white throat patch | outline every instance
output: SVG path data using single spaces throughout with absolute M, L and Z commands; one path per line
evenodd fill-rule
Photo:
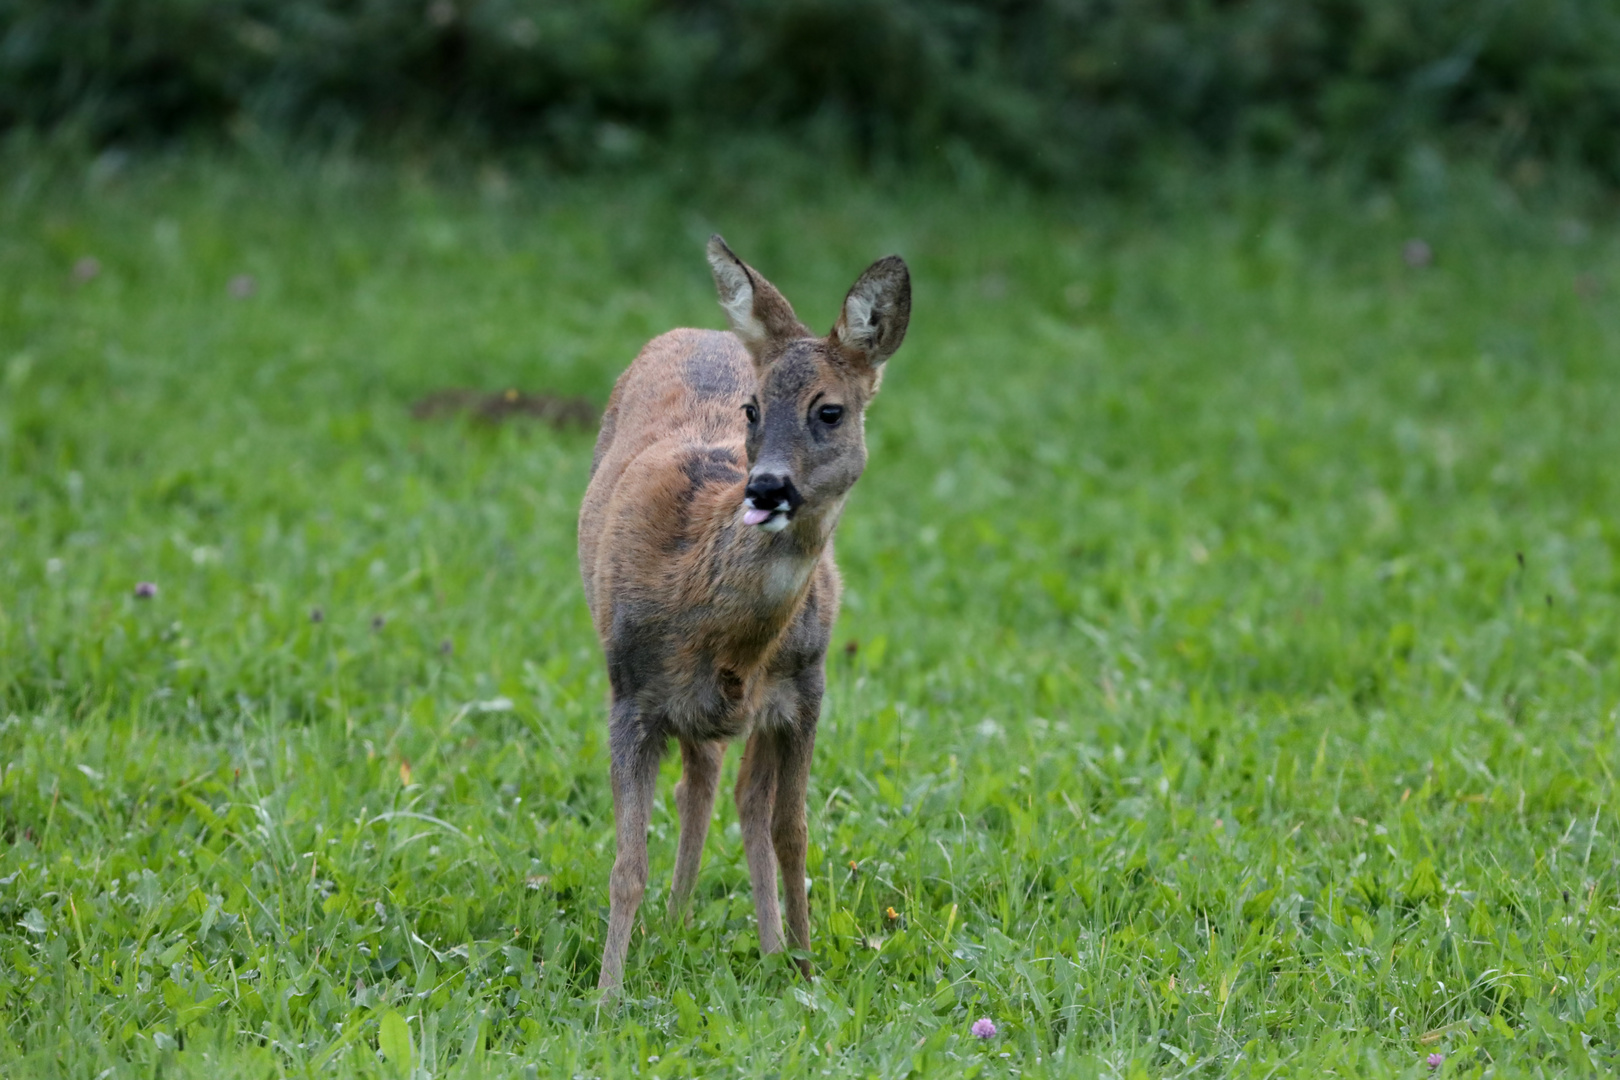
M 798 592 L 804 585 L 815 565 L 815 558 L 798 558 L 784 556 L 773 560 L 767 566 L 764 585 L 767 596 L 773 602 L 780 603 Z

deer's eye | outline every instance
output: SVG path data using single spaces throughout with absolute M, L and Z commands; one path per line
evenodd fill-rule
M 752 425 L 758 422 L 759 415 L 757 407 L 752 403 L 744 405 L 743 410 L 748 423 Z
M 819 420 L 829 426 L 835 426 L 841 421 L 844 411 L 843 405 L 824 405 L 818 411 L 817 415 Z

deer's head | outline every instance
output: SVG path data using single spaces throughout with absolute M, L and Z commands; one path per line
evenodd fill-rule
M 902 345 L 910 315 L 910 280 L 903 259 L 890 255 L 868 266 L 849 291 L 835 325 L 826 337 L 815 336 L 801 323 L 779 291 L 743 261 L 716 234 L 708 242 L 707 255 L 730 326 L 753 358 L 758 383 L 743 409 L 747 425 L 748 484 L 741 512 L 744 525 L 779 533 L 797 521 L 816 523 L 836 514 L 865 465 L 864 411 L 880 384 L 883 363 Z

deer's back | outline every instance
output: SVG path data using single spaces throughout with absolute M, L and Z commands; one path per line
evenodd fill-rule
M 601 633 L 610 617 L 600 591 L 640 593 L 653 592 L 676 560 L 700 555 L 690 548 L 700 515 L 722 489 L 736 488 L 739 505 L 746 472 L 746 423 L 742 411 L 755 380 L 749 355 L 731 332 L 679 328 L 651 340 L 619 379 L 604 414 L 580 519 L 579 554 L 586 596 Z M 614 566 L 598 565 L 609 557 Z

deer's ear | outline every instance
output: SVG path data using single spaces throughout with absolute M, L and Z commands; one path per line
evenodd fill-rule
M 762 359 L 773 343 L 808 336 L 809 332 L 799 321 L 790 305 L 777 289 L 733 253 L 717 233 L 708 242 L 706 252 L 718 291 L 720 303 L 730 322 L 733 331 L 757 361 Z
M 830 336 L 833 343 L 846 359 L 859 366 L 874 368 L 886 361 L 902 344 L 909 322 L 911 299 L 909 272 L 903 259 L 895 254 L 876 261 L 859 277 L 845 299 L 843 308 Z

